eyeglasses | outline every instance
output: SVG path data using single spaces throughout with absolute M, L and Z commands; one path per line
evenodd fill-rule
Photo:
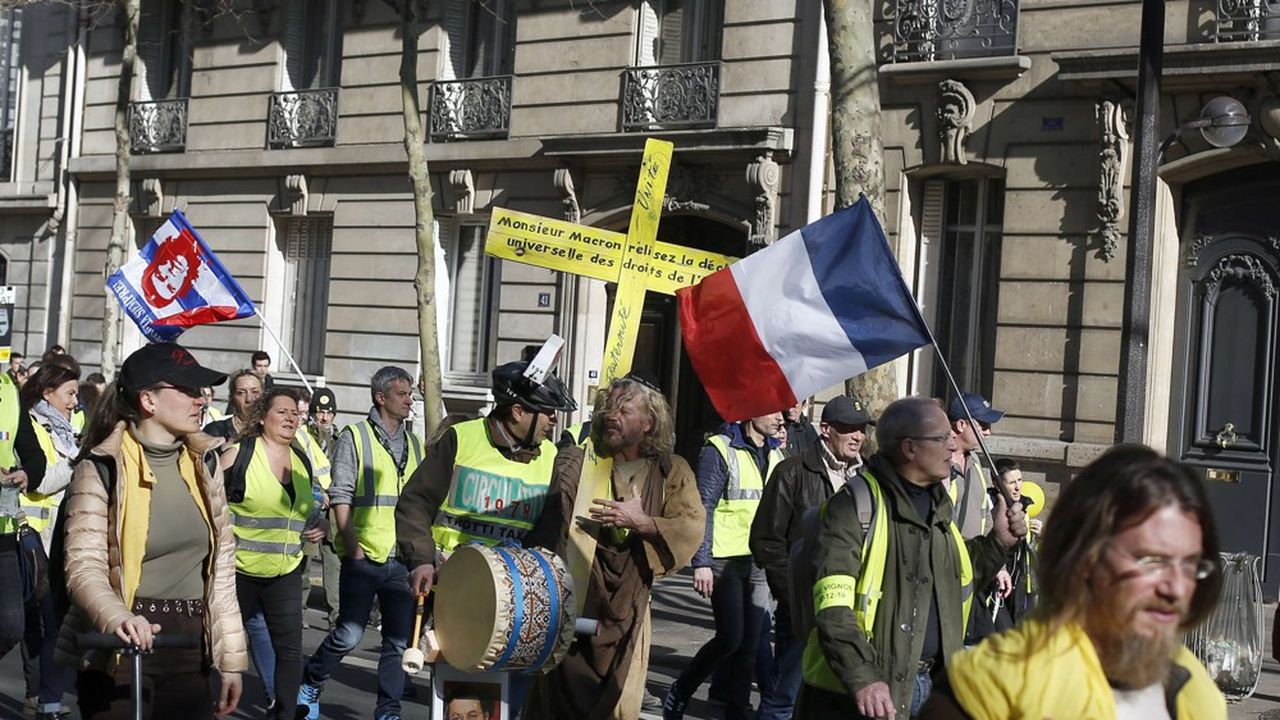
M 1134 556 L 1115 547 L 1110 547 L 1118 554 L 1130 560 L 1141 575 L 1149 579 L 1155 579 L 1167 576 L 1170 571 L 1178 569 L 1183 576 L 1198 581 L 1210 577 L 1217 569 L 1216 563 L 1204 557 L 1198 560 L 1181 559 L 1160 555 L 1146 555 L 1139 557 Z
M 188 388 L 172 385 L 156 385 L 150 389 L 157 390 L 170 389 L 175 390 L 193 399 L 203 399 L 203 392 L 198 388 Z
M 923 442 L 935 442 L 944 443 L 955 437 L 955 433 L 949 432 L 948 433 L 929 436 L 904 436 L 904 438 Z

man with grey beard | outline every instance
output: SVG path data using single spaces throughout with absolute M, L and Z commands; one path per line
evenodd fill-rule
M 1225 699 L 1202 665 L 1178 638 L 1206 619 L 1216 603 L 1222 584 L 1214 519 L 1200 480 L 1188 466 L 1140 445 L 1118 445 L 1084 469 L 1058 499 L 1042 539 L 1037 572 L 1042 585 L 1039 611 L 1013 630 L 994 635 L 975 648 L 957 655 L 948 665 L 949 688 L 935 693 L 919 717 L 933 719 L 1034 717 L 1175 720 L 1227 717 Z

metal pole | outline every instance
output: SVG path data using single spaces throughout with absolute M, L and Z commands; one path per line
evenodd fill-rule
M 1134 164 L 1126 266 L 1121 360 L 1119 370 L 1115 435 L 1117 442 L 1140 442 L 1143 437 L 1146 394 L 1152 260 L 1158 163 L 1160 92 L 1163 58 L 1164 0 L 1143 0 L 1142 9 Z
M 254 314 L 259 318 L 261 326 L 275 342 L 278 348 L 288 361 L 298 376 L 306 390 L 309 396 L 314 393 L 313 389 L 292 355 L 289 350 L 271 328 L 255 304 L 254 309 Z

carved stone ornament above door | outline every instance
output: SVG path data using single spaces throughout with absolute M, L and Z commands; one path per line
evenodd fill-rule
M 944 164 L 967 164 L 965 144 L 972 129 L 972 123 L 976 107 L 975 99 L 965 85 L 959 81 L 949 79 L 938 83 L 937 115 L 940 149 L 939 161 Z

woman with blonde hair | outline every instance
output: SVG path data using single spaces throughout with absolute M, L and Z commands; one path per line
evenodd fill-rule
M 77 683 L 81 717 L 87 720 L 132 717 L 132 671 L 113 653 L 79 651 L 76 634 L 95 631 L 113 635 L 141 651 L 152 651 L 156 634 L 199 638 L 197 649 L 157 649 L 143 662 L 143 713 L 146 717 L 196 719 L 227 715 L 237 707 L 247 655 L 235 588 L 235 546 L 221 473 L 211 453 L 221 442 L 198 431 L 203 400 L 198 388 L 223 382 L 226 375 L 200 366 L 190 352 L 175 343 L 155 343 L 134 352 L 123 363 L 116 382 L 107 388 L 88 426 L 65 504 L 65 583 L 71 605 L 58 640 L 59 661 L 81 667 Z M 211 690 L 211 670 L 221 676 L 216 699 Z
M 306 452 L 294 441 L 300 420 L 296 393 L 292 389 L 278 386 L 269 389 L 253 406 L 239 440 L 220 457 L 237 540 L 236 563 L 236 587 L 241 609 L 246 619 L 262 613 L 271 651 L 264 654 L 263 664 L 273 664 L 269 674 L 266 667 L 259 667 L 260 676 L 272 678 L 266 693 L 272 698 L 296 698 L 302 675 L 302 608 L 298 600 L 303 584 L 303 541 L 314 542 L 324 538 L 327 528 L 313 494 L 314 475 Z M 293 719 L 295 707 L 291 703 L 275 702 L 270 714 L 280 720 Z

